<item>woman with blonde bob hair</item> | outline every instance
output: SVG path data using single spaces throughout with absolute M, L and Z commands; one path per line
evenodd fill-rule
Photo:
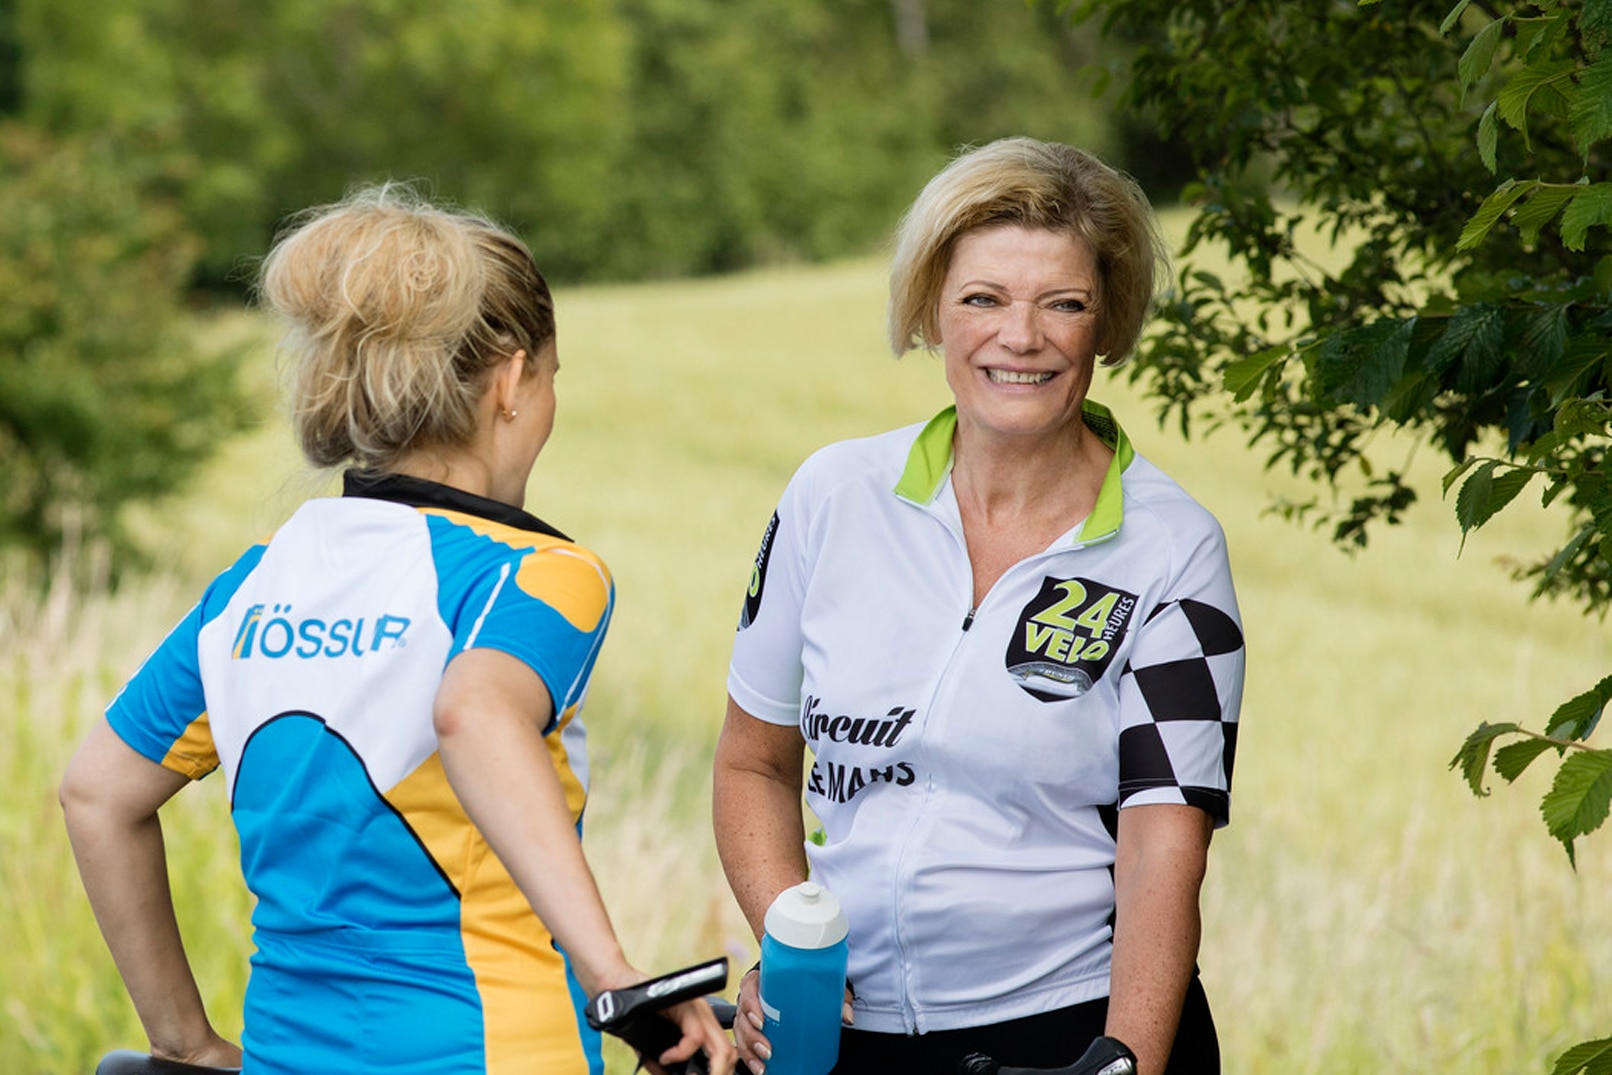
M 588 778 L 581 708 L 615 599 L 611 577 L 600 558 L 523 509 L 528 476 L 553 427 L 556 336 L 552 295 L 523 242 L 482 216 L 435 207 L 405 188 L 387 185 L 300 215 L 263 262 L 260 294 L 285 327 L 293 429 L 306 458 L 317 467 L 347 466 L 342 496 L 310 499 L 273 535 L 225 570 L 122 690 L 71 761 L 60 794 L 90 902 L 158 1059 L 233 1069 L 255 1073 L 601 1073 L 600 1041 L 581 1015 L 585 995 L 645 980 L 623 956 L 578 840 Z M 183 785 L 222 769 L 254 906 L 254 946 L 241 1049 L 213 1032 L 179 939 L 157 812 Z M 707 1050 L 718 1073 L 732 1070 L 734 1049 L 702 1001 L 671 1010 L 683 1037 L 652 1066 Z
M 822 448 L 803 464 L 784 491 L 755 562 L 730 665 L 728 709 L 715 760 L 715 835 L 732 890 L 758 936 L 773 898 L 810 876 L 837 896 L 849 922 L 849 983 L 836 1075 L 899 1071 L 952 1072 L 969 1053 L 985 1052 L 1004 1065 L 1063 1067 L 1085 1056 L 1134 1054 L 1141 1075 L 1218 1073 L 1218 1041 L 1197 969 L 1200 891 L 1212 829 L 1226 822 L 1245 653 L 1222 530 L 1208 513 L 1134 449 L 1112 413 L 1087 397 L 1096 364 L 1117 365 L 1137 346 L 1164 258 L 1153 217 L 1137 185 L 1090 154 L 1065 145 L 1011 137 L 962 154 L 928 183 L 899 226 L 892 269 L 889 329 L 893 350 L 938 350 L 955 403 L 926 423 Z M 741 980 L 738 1055 L 759 1075 L 771 1057 L 755 973 Z M 805 840 L 801 792 L 823 831 Z

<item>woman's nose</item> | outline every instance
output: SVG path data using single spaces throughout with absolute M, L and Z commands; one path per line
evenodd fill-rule
M 1017 353 L 1021 353 L 1038 349 L 1042 339 L 1038 312 L 1033 302 L 1013 302 L 1005 307 L 998 335 L 1003 346 Z

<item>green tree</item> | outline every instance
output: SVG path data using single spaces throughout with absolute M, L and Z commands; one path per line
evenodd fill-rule
M 1396 0 L 1116 0 L 1062 4 L 1080 19 L 1101 11 L 1106 29 L 1138 44 L 1123 72 L 1128 103 L 1151 113 L 1192 155 L 1199 176 L 1186 195 L 1196 207 L 1185 252 L 1216 243 L 1229 250 L 1238 280 L 1185 267 L 1145 360 L 1134 369 L 1169 420 L 1239 423 L 1273 463 L 1313 480 L 1328 496 L 1284 506 L 1290 515 L 1327 522 L 1344 547 L 1363 547 L 1374 524 L 1395 522 L 1418 495 L 1401 472 L 1372 470 L 1366 452 L 1374 433 L 1389 427 L 1442 451 L 1453 464 L 1444 481 L 1462 534 L 1481 526 L 1531 488 L 1564 519 L 1564 539 L 1552 553 L 1518 570 L 1535 595 L 1569 599 L 1600 619 L 1612 605 L 1612 487 L 1607 470 L 1612 394 L 1612 0 L 1539 0 L 1535 3 Z M 1451 762 L 1481 795 L 1488 766 L 1509 782 L 1544 755 L 1558 763 L 1541 814 L 1572 860 L 1575 839 L 1602 825 L 1612 801 L 1612 751 L 1588 745 L 1612 690 L 1609 675 L 1537 722 L 1483 724 Z M 1612 1072 L 1612 1039 L 1582 1044 L 1557 1059 L 1556 1074 Z M 1297 236 L 1316 227 L 1347 251 L 1337 268 L 1308 259 Z
M 204 239 L 200 271 L 207 282 L 240 287 L 239 259 L 264 251 L 277 223 L 289 212 L 338 198 L 352 185 L 382 179 L 426 179 L 441 197 L 495 211 L 513 223 L 529 225 L 527 236 L 544 264 L 565 275 L 576 267 L 571 237 L 595 232 L 626 115 L 623 30 L 609 0 L 470 0 L 448 5 L 419 0 L 220 0 L 200 5 L 179 0 L 86 0 L 66 6 L 47 0 L 16 0 L 25 63 L 26 120 L 59 135 L 102 134 L 149 159 L 177 190 L 192 228 Z
M 982 20 L 976 0 L 753 0 L 470 0 L 449 6 L 420 0 L 218 0 L 202 5 L 177 0 L 0 0 L 0 73 L 4 72 L 5 5 L 15 5 L 25 121 L 61 136 L 111 136 L 166 177 L 200 238 L 203 283 L 239 289 L 239 259 L 261 252 L 286 212 L 339 197 L 353 183 L 386 178 L 424 178 L 439 196 L 488 210 L 522 230 L 546 270 L 560 281 L 705 273 L 775 260 L 861 253 L 887 232 L 916 187 L 957 144 L 1022 132 L 1100 143 L 1107 125 L 1079 92 L 1076 70 L 1089 55 L 1091 36 L 1046 9 L 1007 3 Z
M 759 0 L 739 6 L 720 0 L 620 0 L 631 43 L 631 112 L 626 164 L 618 170 L 612 240 L 601 250 L 606 275 L 675 275 L 721 271 L 779 259 L 816 259 L 864 252 L 888 233 L 914 192 L 957 145 L 1025 131 L 1090 143 L 1107 135 L 1104 117 L 1082 104 L 1076 69 L 1092 55 L 1091 33 L 1074 29 L 1050 10 L 1007 4 L 982 19 L 976 0 Z
M 15 0 L 0 0 L 0 116 L 12 114 L 20 101 L 20 54 L 15 25 Z
M 0 545 L 44 558 L 69 541 L 108 540 L 124 548 L 117 509 L 131 500 L 157 498 L 179 486 L 222 436 L 236 429 L 248 416 L 235 388 L 233 356 L 197 349 L 183 301 L 196 246 L 175 210 L 138 194 L 123 163 L 102 144 L 56 142 L 8 121 L 0 121 L 0 385 Z

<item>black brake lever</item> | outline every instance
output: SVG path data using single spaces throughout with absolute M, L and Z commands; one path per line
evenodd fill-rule
M 728 978 L 728 959 L 720 957 L 625 988 L 602 991 L 588 1003 L 584 1014 L 590 1026 L 624 1040 L 642 1056 L 656 1059 L 681 1039 L 680 1028 L 663 1014 L 667 1007 L 725 989 Z M 697 1052 L 693 1058 L 668 1070 L 670 1075 L 706 1075 L 708 1064 L 703 1052 Z

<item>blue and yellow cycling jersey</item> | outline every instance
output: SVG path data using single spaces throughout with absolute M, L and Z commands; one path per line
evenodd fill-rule
M 546 740 L 579 826 L 587 789 L 585 733 L 578 715 L 613 606 L 613 583 L 601 559 L 525 512 L 437 484 L 399 476 L 348 474 L 344 497 L 309 500 L 279 531 L 223 572 L 111 704 L 107 717 L 118 734 L 142 755 L 196 780 L 219 768 L 226 778 L 247 885 L 255 896 L 253 969 L 243 1016 L 246 1072 L 599 1073 L 599 1041 L 580 1016 L 584 998 L 564 956 L 460 805 L 438 759 L 431 709 L 444 669 L 453 656 L 476 647 L 503 650 L 539 674 L 554 701 Z

